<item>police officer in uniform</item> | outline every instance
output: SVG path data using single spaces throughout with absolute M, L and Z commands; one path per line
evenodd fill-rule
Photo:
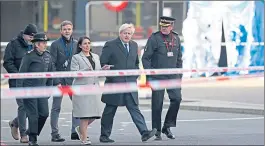
M 19 69 L 19 73 L 40 72 L 50 72 L 54 71 L 54 67 L 50 53 L 46 51 L 48 38 L 47 38 L 46 34 L 42 33 L 38 33 L 34 35 L 32 42 L 34 44 L 34 48 L 33 50 L 28 52 L 23 58 Z M 24 107 L 26 112 L 28 116 L 28 122 L 29 128 L 26 133 L 29 135 L 29 145 L 38 145 L 37 142 L 37 135 L 39 135 L 44 125 L 49 114 L 48 101 L 48 97 L 37 97 L 35 98 L 27 98 L 23 99 Z M 18 79 L 17 82 L 17 87 L 24 87 L 28 88 L 35 87 L 52 86 L 53 84 L 53 79 L 49 78 L 40 78 L 38 79 Z
M 144 50 L 144 53 L 142 58 L 142 62 L 145 69 L 155 69 L 182 68 L 182 61 L 181 42 L 177 32 L 172 31 L 174 24 L 174 18 L 162 16 L 160 19 L 160 24 L 161 28 L 160 31 L 153 33 L 148 40 Z M 161 136 L 161 132 L 165 134 L 169 139 L 175 139 L 175 136 L 170 132 L 170 127 L 176 127 L 176 122 L 177 116 L 182 98 L 181 95 L 181 89 L 182 88 L 178 87 L 173 89 L 167 89 L 167 93 L 168 93 L 170 101 L 170 105 L 165 118 L 163 127 L 161 130 L 161 116 L 163 104 L 164 94 L 165 90 L 160 90 L 152 91 L 152 128 L 156 128 L 157 130 L 156 136 L 155 140 L 162 140 Z M 147 76 L 147 80 L 159 80 L 178 79 L 182 79 L 182 74 L 173 74 L 169 75 L 157 75 Z

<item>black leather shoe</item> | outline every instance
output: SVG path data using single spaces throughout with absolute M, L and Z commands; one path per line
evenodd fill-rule
M 141 138 L 143 143 L 144 142 L 146 141 L 155 135 L 157 131 L 157 129 L 153 128 L 155 129 L 150 130 L 152 131 L 147 131 L 142 134 L 142 138 Z
M 157 131 L 155 135 L 155 139 L 153 140 L 162 140 L 161 133 L 160 131 Z
M 71 133 L 71 140 L 80 140 L 78 134 L 76 133 Z M 88 139 L 90 138 L 88 137 L 87 137 Z
M 30 146 L 39 146 L 37 143 L 37 141 L 29 141 L 28 144 Z
M 108 137 L 103 137 L 103 136 L 99 138 L 100 142 L 105 143 L 111 143 L 116 142 Z
M 77 133 L 71 133 L 71 140 L 80 140 L 79 137 Z
M 162 129 L 162 133 L 166 135 L 169 139 L 175 139 L 175 137 L 172 133 L 170 129 L 170 128 L 163 127 Z
M 51 140 L 53 142 L 61 142 L 65 141 L 64 137 L 63 139 L 58 133 L 57 135 L 53 136 Z

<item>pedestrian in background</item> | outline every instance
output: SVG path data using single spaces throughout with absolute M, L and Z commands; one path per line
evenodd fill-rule
M 20 65 L 21 65 L 21 61 L 23 57 L 27 52 L 32 50 L 32 44 L 31 40 L 33 39 L 33 35 L 37 33 L 37 29 L 36 25 L 32 24 L 28 24 L 25 28 L 24 31 L 21 31 L 16 38 L 12 39 L 7 45 L 6 49 L 5 50 L 3 61 L 3 66 L 9 74 L 10 73 L 18 73 Z M 18 107 L 17 113 L 17 117 L 11 121 L 9 121 L 9 125 L 11 129 L 11 132 L 12 136 L 15 140 L 19 140 L 20 137 L 20 143 L 26 143 L 28 142 L 28 138 L 25 132 L 26 132 L 26 119 L 27 117 L 26 112 L 23 106 L 23 100 L 18 98 L 16 100 Z M 16 86 L 16 79 L 9 79 L 9 88 L 15 88 Z

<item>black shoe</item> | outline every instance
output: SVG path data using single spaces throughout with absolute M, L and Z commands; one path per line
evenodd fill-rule
M 71 140 L 80 140 L 78 134 L 76 133 L 71 133 Z M 89 138 L 88 136 L 87 138 Z
M 63 139 L 58 133 L 57 135 L 53 136 L 51 140 L 53 142 L 61 142 L 65 141 L 64 137 Z
M 155 129 L 150 130 L 152 131 L 147 131 L 142 134 L 142 138 L 141 138 L 143 143 L 144 142 L 146 141 L 155 135 L 157 131 L 157 129 L 153 128 Z
M 100 142 L 105 143 L 111 143 L 116 142 L 108 137 L 102 136 L 99 138 Z
M 28 142 L 29 146 L 39 146 L 37 143 L 37 141 L 30 141 Z
M 80 140 L 79 137 L 77 133 L 71 133 L 71 140 Z
M 169 139 L 175 139 L 175 137 L 171 132 L 170 128 L 163 127 L 162 129 L 162 133 L 166 135 Z
M 162 140 L 161 133 L 160 131 L 157 131 L 155 135 L 155 139 L 153 140 Z

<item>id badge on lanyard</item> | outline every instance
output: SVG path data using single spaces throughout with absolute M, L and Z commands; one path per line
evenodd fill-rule
M 174 56 L 173 53 L 174 52 L 167 52 L 167 56 L 170 57 Z
M 174 56 L 173 51 L 172 52 L 173 48 L 174 40 L 171 32 L 171 42 L 167 42 L 165 37 L 164 37 L 162 34 L 163 38 L 164 41 L 168 52 L 167 51 L 167 56 L 170 57 Z M 171 46 L 171 49 L 168 47 Z

